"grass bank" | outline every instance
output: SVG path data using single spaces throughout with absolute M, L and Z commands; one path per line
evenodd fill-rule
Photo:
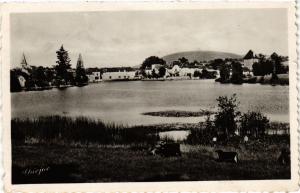
M 13 183 L 46 183 L 97 182 L 125 182 L 170 181 L 190 181 L 213 180 L 248 180 L 271 179 L 290 179 L 290 166 L 280 166 L 275 159 L 278 153 L 278 148 L 267 149 L 253 156 L 250 150 L 240 156 L 239 164 L 216 162 L 211 154 L 212 148 L 197 146 L 193 146 L 189 151 L 183 152 L 181 157 L 173 157 L 167 158 L 148 155 L 147 151 L 138 149 L 133 149 L 127 146 L 119 147 L 101 147 L 77 148 L 44 146 L 18 146 L 13 149 L 12 159 L 13 161 Z M 25 169 L 48 168 L 48 170 L 40 175 L 28 175 L 24 174 Z

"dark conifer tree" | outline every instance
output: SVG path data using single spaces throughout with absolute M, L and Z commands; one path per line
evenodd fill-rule
M 84 70 L 83 62 L 81 54 L 79 54 L 79 57 L 77 63 L 76 69 L 76 73 L 75 80 L 77 85 L 79 85 L 86 84 L 88 81 L 88 77 L 87 77 L 85 69 Z
M 71 69 L 70 59 L 68 53 L 65 49 L 64 49 L 63 44 L 60 49 L 57 52 L 56 50 L 57 58 L 58 60 L 56 61 L 57 65 L 55 67 L 57 75 L 57 79 L 60 80 L 64 80 L 66 82 L 70 81 L 70 78 L 68 74 L 68 69 Z

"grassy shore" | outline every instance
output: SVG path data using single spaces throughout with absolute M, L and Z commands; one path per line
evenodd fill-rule
M 129 146 L 117 147 L 84 147 L 78 148 L 43 146 L 19 146 L 13 148 L 13 183 L 41 183 L 100 182 L 128 182 L 151 181 L 179 181 L 222 180 L 247 180 L 270 179 L 286 179 L 290 178 L 290 166 L 280 166 L 276 161 L 279 151 L 274 147 L 269 150 L 261 151 L 259 155 L 254 155 L 249 151 L 240 150 L 240 162 L 237 164 L 216 162 L 211 154 L 212 148 L 194 146 L 191 150 L 184 152 L 181 157 L 173 157 L 167 158 L 148 155 L 146 150 L 133 149 Z M 50 169 L 40 175 L 26 175 L 22 173 L 24 170 L 32 168 L 40 168 L 42 167 Z

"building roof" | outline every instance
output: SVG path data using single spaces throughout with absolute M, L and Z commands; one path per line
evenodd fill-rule
M 257 58 L 257 57 L 252 50 L 249 50 L 247 54 L 245 55 L 243 59 L 250 59 Z
M 26 66 L 27 68 L 28 64 L 24 53 L 23 54 L 21 64 L 22 66 Z
M 129 72 L 130 71 L 136 71 L 131 67 L 112 67 L 110 68 L 103 68 L 101 69 L 103 73 L 108 72 L 114 72 L 125 71 Z

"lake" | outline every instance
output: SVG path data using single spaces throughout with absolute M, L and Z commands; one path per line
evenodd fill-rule
M 12 110 L 12 117 L 32 118 L 40 116 L 53 115 L 78 116 L 86 116 L 94 119 L 100 119 L 106 122 L 129 125 L 169 123 L 177 122 L 192 123 L 196 123 L 204 120 L 204 117 L 160 117 L 145 115 L 141 113 L 148 112 L 170 110 L 181 110 L 196 111 L 201 109 L 216 110 L 217 104 L 216 97 L 236 93 L 240 104 L 240 109 L 242 112 L 253 111 L 260 111 L 270 118 L 272 121 L 289 122 L 289 104 L 288 100 L 289 90 L 289 86 L 277 86 L 254 84 L 232 85 L 234 84 L 222 84 L 218 83 L 213 80 L 182 80 L 180 81 L 143 81 L 103 82 L 96 84 L 90 84 L 84 87 L 73 87 L 62 90 L 55 89 L 42 91 L 20 92 L 11 94 Z

